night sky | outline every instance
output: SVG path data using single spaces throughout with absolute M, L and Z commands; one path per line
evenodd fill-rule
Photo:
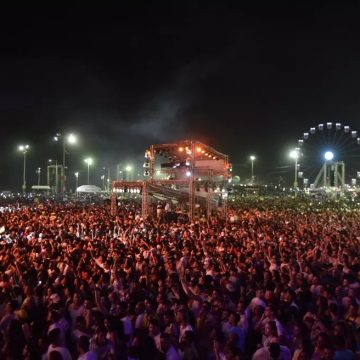
M 28 143 L 31 147 L 28 157 L 28 186 L 36 183 L 35 168 L 45 166 L 48 158 L 61 159 L 61 147 L 51 140 L 56 132 L 75 132 L 80 138 L 80 143 L 68 151 L 69 174 L 80 170 L 80 184 L 85 182 L 86 166 L 82 160 L 87 156 L 94 156 L 97 169 L 92 171 L 92 182 L 99 183 L 103 167 L 111 166 L 113 177 L 116 163 L 142 162 L 145 147 L 153 143 L 169 142 L 181 139 L 198 139 L 229 155 L 236 174 L 245 180 L 250 174 L 249 154 L 256 154 L 255 171 L 260 180 L 272 181 L 282 174 L 291 183 L 293 168 L 287 154 L 306 130 L 320 123 L 340 122 L 360 131 L 360 14 L 356 3 L 321 4 L 317 2 L 310 6 L 274 6 L 249 8 L 223 4 L 211 5 L 205 1 L 187 1 L 172 6 L 148 5 L 144 7 L 132 5 L 114 8 L 84 6 L 70 9 L 23 8 L 3 10 L 0 14 L 1 43 L 0 50 L 0 115 L 2 130 L 2 155 L 0 161 L 0 190 L 20 189 L 22 181 L 22 155 L 17 150 L 17 144 Z M 73 188 L 74 178 L 70 176 L 69 183 Z

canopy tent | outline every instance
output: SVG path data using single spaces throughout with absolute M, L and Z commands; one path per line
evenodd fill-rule
M 76 192 L 83 193 L 98 193 L 102 192 L 102 189 L 100 187 L 93 185 L 80 185 L 76 190 Z

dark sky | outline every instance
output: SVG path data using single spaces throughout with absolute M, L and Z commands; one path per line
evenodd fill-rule
M 28 185 L 36 183 L 35 168 L 45 166 L 48 158 L 61 158 L 60 146 L 50 140 L 56 132 L 77 132 L 81 144 L 71 149 L 69 156 L 69 172 L 80 171 L 80 182 L 85 182 L 86 168 L 82 158 L 91 154 L 96 160 L 93 182 L 99 182 L 102 166 L 111 166 L 114 172 L 116 162 L 126 163 L 134 159 L 142 159 L 145 148 L 152 143 L 161 143 L 185 138 L 198 139 L 229 155 L 236 173 L 244 179 L 250 175 L 249 154 L 257 154 L 255 169 L 260 178 L 270 180 L 280 174 L 291 179 L 292 173 L 287 154 L 306 130 L 322 122 L 340 122 L 360 130 L 360 14 L 356 3 L 321 4 L 289 6 L 245 7 L 224 4 L 212 5 L 205 1 L 187 1 L 175 6 L 148 5 L 144 7 L 131 5 L 116 8 L 106 7 L 76 7 L 69 9 L 23 8 L 3 10 L 0 14 L 1 43 L 0 50 L 0 116 L 2 127 L 2 155 L 0 161 L 0 189 L 20 188 L 22 180 L 22 155 L 15 150 L 19 143 L 29 143 L 32 149 L 28 154 Z

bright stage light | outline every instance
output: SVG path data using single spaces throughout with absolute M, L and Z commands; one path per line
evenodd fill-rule
M 190 177 L 191 176 L 191 172 L 189 171 L 187 171 L 186 174 L 186 176 Z
M 329 151 L 328 151 L 326 152 L 325 152 L 324 156 L 325 160 L 330 161 L 334 158 L 334 156 L 333 152 Z

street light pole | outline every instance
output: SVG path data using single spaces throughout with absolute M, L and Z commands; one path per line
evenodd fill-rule
M 58 163 L 56 159 L 55 161 L 55 194 L 59 193 L 58 192 Z
M 25 196 L 26 188 L 26 151 L 24 151 L 23 154 L 23 186 L 22 184 L 23 193 Z
M 76 190 L 76 196 L 78 193 L 77 192 L 78 186 L 78 182 L 79 172 L 75 172 L 74 175 L 75 175 L 76 183 L 76 187 L 75 192 Z
M 37 170 L 38 180 L 38 187 L 40 185 L 41 175 L 41 169 L 40 166 Z
M 295 161 L 295 165 L 294 180 L 294 189 L 296 190 L 298 187 L 298 170 L 297 172 L 298 168 L 297 170 L 298 166 L 298 159 L 296 156 Z
M 90 165 L 94 164 L 93 163 L 93 159 L 91 158 L 87 158 L 84 160 L 87 165 L 87 184 L 90 185 Z
M 29 145 L 20 145 L 19 148 L 20 151 L 23 152 L 23 183 L 22 187 L 23 195 L 25 195 L 26 191 L 26 155 L 28 148 L 29 150 Z
M 300 153 L 299 154 L 299 149 L 295 149 L 291 151 L 290 154 L 289 154 L 292 159 L 294 159 L 295 166 L 294 171 L 294 187 L 295 195 L 296 197 L 296 192 L 298 189 L 298 161 Z
M 257 158 L 253 155 L 250 156 L 251 164 L 251 182 L 253 185 L 254 181 L 254 160 Z
M 64 194 L 66 190 L 66 142 L 69 142 L 70 144 L 74 144 L 77 142 L 77 138 L 74 134 L 70 134 L 67 136 L 61 133 L 58 133 L 54 138 L 55 141 L 59 141 L 60 137 L 62 140 L 62 164 L 61 185 L 61 190 Z
M 56 160 L 50 159 L 47 161 L 51 164 L 54 160 L 55 164 L 55 194 L 59 193 L 58 192 L 58 161 Z
M 102 190 L 105 191 L 105 175 L 103 175 L 101 176 L 102 184 Z

